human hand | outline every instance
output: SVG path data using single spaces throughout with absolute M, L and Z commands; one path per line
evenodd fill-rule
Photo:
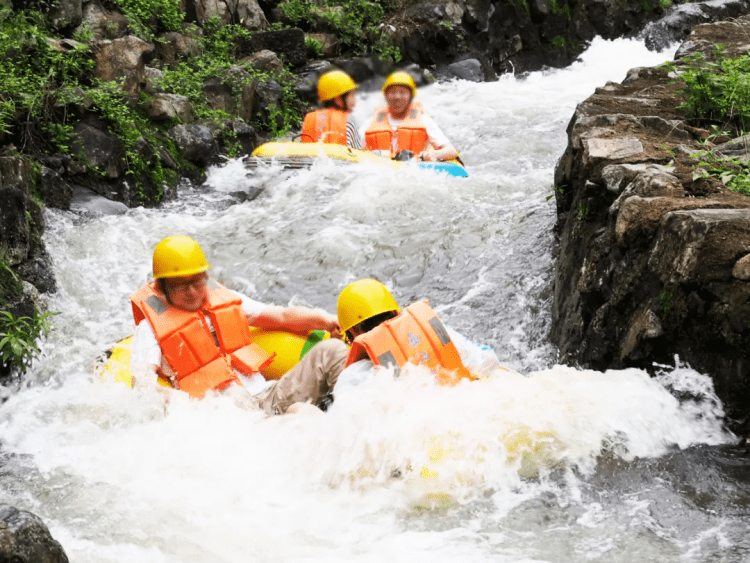
M 336 315 L 325 313 L 323 318 L 325 330 L 329 332 L 332 339 L 333 338 L 340 339 L 342 335 L 341 329 Z

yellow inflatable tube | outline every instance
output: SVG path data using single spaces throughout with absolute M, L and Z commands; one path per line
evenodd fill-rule
M 308 335 L 291 333 L 282 331 L 268 331 L 251 327 L 253 335 L 253 341 L 269 352 L 275 353 L 275 357 L 270 365 L 261 371 L 262 375 L 267 379 L 272 380 L 278 379 L 298 363 L 313 345 L 330 337 L 329 333 L 321 330 L 311 331 Z M 114 345 L 99 361 L 94 371 L 97 377 L 103 381 L 113 381 L 125 384 L 132 388 L 134 384 L 132 375 L 130 371 L 132 336 L 128 336 Z M 165 379 L 159 377 L 159 383 L 164 386 L 171 387 L 170 383 Z
M 330 338 L 330 334 L 321 330 L 315 330 L 306 335 L 280 331 L 268 331 L 250 327 L 253 334 L 253 341 L 267 351 L 276 354 L 271 364 L 260 372 L 266 379 L 275 380 L 280 378 L 299 362 L 312 346 L 321 341 Z

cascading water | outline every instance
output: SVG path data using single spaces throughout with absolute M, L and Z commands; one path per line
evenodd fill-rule
M 211 170 L 205 186 L 182 185 L 177 199 L 157 209 L 134 209 L 119 217 L 94 217 L 81 212 L 48 211 L 45 241 L 54 261 L 60 291 L 46 298 L 51 309 L 60 312 L 42 358 L 0 408 L 0 439 L 4 456 L 0 501 L 40 514 L 74 563 L 202 562 L 561 561 L 744 561 L 748 557 L 747 474 L 731 435 L 721 428 L 721 409 L 707 378 L 685 366 L 665 367 L 659 379 L 635 369 L 602 373 L 555 366 L 555 349 L 548 342 L 554 213 L 552 171 L 566 144 L 565 128 L 576 105 L 608 80 L 621 81 L 630 67 L 657 65 L 672 55 L 649 53 L 639 42 L 596 40 L 581 61 L 566 69 L 480 84 L 458 81 L 422 88 L 419 99 L 461 151 L 471 177 L 451 178 L 418 171 L 315 164 L 310 170 L 284 171 L 272 166 L 249 173 L 239 160 Z M 326 415 L 265 417 L 258 411 L 240 409 L 226 396 L 195 402 L 177 393 L 167 402 L 156 390 L 130 390 L 120 384 L 95 382 L 90 370 L 97 355 L 133 330 L 128 295 L 149 279 L 151 250 L 160 239 L 173 234 L 189 234 L 203 246 L 220 281 L 259 300 L 282 305 L 303 304 L 334 311 L 337 294 L 349 281 L 370 276 L 386 282 L 402 305 L 427 296 L 446 322 L 472 339 L 493 346 L 503 363 L 523 373 L 448 388 L 436 387 L 423 372 L 394 380 L 386 375 L 357 390 L 342 391 Z M 383 98 L 377 93 L 361 95 L 355 114 L 362 124 Z M 259 197 L 244 202 L 237 194 L 261 190 Z

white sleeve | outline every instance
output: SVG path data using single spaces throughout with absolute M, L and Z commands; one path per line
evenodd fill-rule
M 162 353 L 152 328 L 148 320 L 144 319 L 137 325 L 131 345 L 131 353 L 130 368 L 131 374 L 135 376 L 137 380 L 144 374 L 148 372 L 151 365 L 161 366 Z
M 244 314 L 249 317 L 254 317 L 259 315 L 263 310 L 267 308 L 267 305 L 251 298 L 239 292 L 233 290 L 229 290 L 242 300 L 241 307 Z
M 339 376 L 334 389 L 334 393 L 341 391 L 346 391 L 359 386 L 372 376 L 373 372 L 373 363 L 368 359 L 363 359 L 353 363 L 344 369 Z
M 425 126 L 430 143 L 436 148 L 443 147 L 449 144 L 452 144 L 442 131 L 434 120 L 428 116 L 423 114 L 422 119 Z
M 473 374 L 482 375 L 489 375 L 501 365 L 495 352 L 488 346 L 475 343 L 469 340 L 447 325 L 445 327 L 458 351 L 463 363 Z

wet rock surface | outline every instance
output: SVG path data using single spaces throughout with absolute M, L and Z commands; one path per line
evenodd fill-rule
M 748 403 L 750 396 L 750 282 L 750 197 L 732 192 L 715 178 L 694 176 L 697 165 L 708 150 L 717 155 L 742 151 L 742 141 L 725 139 L 720 146 L 711 142 L 708 129 L 686 120 L 679 109 L 679 86 L 665 68 L 632 69 L 622 84 L 606 84 L 578 106 L 568 128 L 569 143 L 555 170 L 558 245 L 551 339 L 558 345 L 562 362 L 603 370 L 633 366 L 653 371 L 656 364 L 673 365 L 676 359 L 712 376 L 718 396 L 724 403 L 731 428 L 746 433 L 750 425 Z M 680 57 L 694 51 L 710 52 L 715 44 L 725 44 L 729 55 L 745 54 L 749 49 L 750 17 L 697 26 L 682 47 Z
M 25 510 L 20 510 L 8 505 L 0 505 L 0 561 L 4 561 L 16 563 L 67 563 L 68 559 L 62 547 L 51 535 L 48 528 L 39 517 Z

